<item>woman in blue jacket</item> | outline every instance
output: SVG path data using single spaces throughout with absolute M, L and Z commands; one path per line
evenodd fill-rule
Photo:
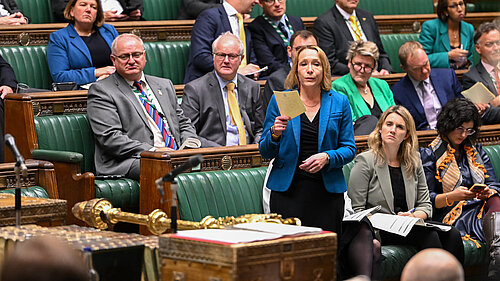
M 103 24 L 104 19 L 101 2 L 94 0 L 70 0 L 64 12 L 65 17 L 71 21 L 68 26 L 58 31 L 51 34 L 47 52 L 48 65 L 54 82 L 75 82 L 79 85 L 87 84 L 106 77 L 116 71 L 110 59 L 112 40 L 119 35 L 113 25 Z
M 432 68 L 445 68 L 466 69 L 471 65 L 473 56 L 472 52 L 474 47 L 473 41 L 474 29 L 472 25 L 463 21 L 466 14 L 466 10 L 464 0 L 439 0 L 437 6 L 437 12 L 438 18 L 433 20 L 428 21 L 423 23 L 419 40 L 428 55 L 429 61 Z
M 263 134 L 259 143 L 259 150 L 263 157 L 268 159 L 275 158 L 274 163 L 266 186 L 271 189 L 270 206 L 271 212 L 279 213 L 285 217 L 298 217 L 304 226 L 314 226 L 340 234 L 344 207 L 344 198 L 343 193 L 348 189 L 341 168 L 353 159 L 355 154 L 355 146 L 350 106 L 346 97 L 331 90 L 330 67 L 325 53 L 318 46 L 308 46 L 299 50 L 284 86 L 289 89 L 298 88 L 300 97 L 306 108 L 306 112 L 294 118 L 281 115 L 274 95 L 271 100 L 266 115 Z

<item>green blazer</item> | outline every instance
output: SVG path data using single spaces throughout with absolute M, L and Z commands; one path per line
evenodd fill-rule
M 369 150 L 359 154 L 356 158 L 349 178 L 348 191 L 348 195 L 352 202 L 352 207 L 355 213 L 381 204 L 381 213 L 396 214 L 394 208 L 394 197 L 392 187 L 390 174 L 387 161 L 379 165 L 375 163 L 375 156 L 373 150 Z M 410 178 L 405 172 L 403 165 L 402 170 L 405 188 L 406 199 L 407 205 L 409 210 L 415 208 L 426 213 L 429 219 L 432 217 L 432 207 L 424 171 L 420 160 L 419 164 L 416 168 L 415 174 Z
M 348 98 L 351 108 L 353 121 L 355 121 L 363 115 L 371 115 L 370 109 L 360 94 L 350 74 L 349 73 L 332 82 L 332 89 L 343 94 Z M 383 112 L 389 107 L 395 104 L 392 91 L 390 89 L 388 84 L 384 80 L 376 78 L 369 78 L 368 84 L 374 96 L 375 100 Z
M 430 20 L 423 23 L 420 35 L 419 40 L 428 55 L 430 64 L 432 68 L 450 68 L 448 54 L 451 49 L 448 33 L 448 25 L 437 18 L 437 19 Z M 469 51 L 468 60 L 472 62 L 473 60 L 473 53 L 474 43 L 473 45 L 474 28 L 471 24 L 461 21 L 460 26 L 460 41 L 462 45 L 462 48 Z

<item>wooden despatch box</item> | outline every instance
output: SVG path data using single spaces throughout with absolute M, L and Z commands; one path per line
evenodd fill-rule
M 31 223 L 46 225 L 63 225 L 66 214 L 66 200 L 56 199 L 50 199 L 26 197 L 22 196 L 21 199 L 21 224 L 33 224 Z M 1 193 L 0 196 L 0 226 L 15 225 L 15 213 L 14 194 Z
M 161 236 L 159 240 L 160 251 L 162 280 L 188 281 L 268 281 L 287 280 L 305 281 L 309 280 L 322 281 L 336 280 L 336 268 L 337 234 L 329 232 L 319 234 L 295 236 L 289 236 L 278 239 L 247 243 L 241 243 L 233 244 L 184 238 L 173 234 Z

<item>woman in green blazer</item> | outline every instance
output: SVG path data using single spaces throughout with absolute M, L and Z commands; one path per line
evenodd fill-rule
M 373 71 L 376 67 L 379 55 L 377 46 L 372 42 L 355 41 L 351 45 L 347 55 L 348 65 L 350 72 L 331 83 L 334 90 L 347 96 L 351 108 L 355 135 L 365 135 L 370 133 L 373 129 L 382 113 L 389 107 L 395 104 L 392 92 L 387 83 L 383 80 L 371 77 Z
M 474 27 L 470 24 L 463 21 L 466 14 L 466 10 L 464 0 L 438 0 L 437 11 L 438 18 L 436 19 L 424 22 L 419 39 L 429 57 L 429 61 L 432 68 L 445 68 L 466 69 L 472 64 L 474 43 L 473 43 Z

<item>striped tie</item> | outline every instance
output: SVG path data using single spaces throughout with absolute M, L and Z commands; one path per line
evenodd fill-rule
M 357 41 L 361 41 L 361 36 L 362 38 L 361 32 L 358 26 L 356 18 L 352 15 L 349 18 L 350 23 L 355 35 L 355 40 Z
M 166 147 L 172 148 L 172 149 L 176 150 L 177 146 L 173 137 L 167 128 L 164 120 L 160 116 L 158 112 L 147 96 L 140 82 L 135 80 L 134 85 L 137 90 L 137 92 L 142 103 L 146 110 L 157 126 L 162 134 L 163 138 L 164 138 Z

